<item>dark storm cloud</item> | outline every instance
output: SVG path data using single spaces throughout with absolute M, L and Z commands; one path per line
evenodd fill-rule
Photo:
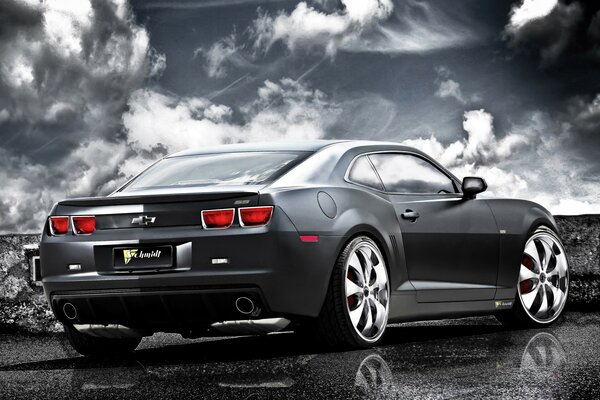
M 148 31 L 134 23 L 131 10 L 125 1 L 60 1 L 38 2 L 4 1 L 0 6 L 0 60 L 0 179 L 3 183 L 0 205 L 0 230 L 19 231 L 37 229 L 53 202 L 65 196 L 106 192 L 118 172 L 118 163 L 127 155 L 124 146 L 120 146 L 121 116 L 126 107 L 129 95 L 147 79 L 163 67 L 165 61 L 150 48 Z
M 564 85 L 565 98 L 553 118 L 562 139 L 563 148 L 582 160 L 586 167 L 578 168 L 578 177 L 590 181 L 598 181 L 597 175 L 600 170 L 600 99 L 597 75 L 600 62 L 600 4 L 595 1 L 563 1 L 530 0 L 514 3 L 504 33 L 510 47 L 516 49 L 518 53 L 527 53 L 539 56 L 544 71 L 548 78 L 562 80 Z
M 596 182 L 600 186 L 600 94 L 594 96 L 580 96 L 569 99 L 566 111 L 562 115 L 562 125 L 568 140 L 568 144 L 575 152 L 586 160 L 589 160 L 588 167 L 583 173 L 583 177 L 587 180 Z
M 29 29 L 41 26 L 43 14 L 39 9 L 34 9 L 25 4 L 15 0 L 5 0 L 0 5 L 0 39 L 5 39 L 7 36 L 16 34 L 21 29 Z
M 542 61 L 542 65 L 547 66 L 574 56 L 580 56 L 587 57 L 596 62 L 600 61 L 598 50 L 600 43 L 600 3 L 593 1 L 564 1 L 526 0 L 514 4 L 511 12 L 509 22 L 504 29 L 504 37 L 510 46 L 520 52 L 539 54 Z M 550 13 L 544 12 L 543 8 L 553 4 Z M 541 11 L 536 14 L 536 9 Z
M 146 31 L 132 25 L 131 19 L 122 13 L 128 12 L 126 5 L 94 0 L 87 8 L 85 2 L 81 2 L 77 11 L 52 7 L 43 3 L 26 8 L 22 3 L 7 3 L 3 5 L 6 15 L 16 14 L 27 15 L 27 23 L 17 26 L 13 23 L 14 33 L 6 32 L 0 39 L 0 57 L 3 61 L 0 77 L 0 106 L 10 123 L 10 130 L 2 129 L 2 136 L 8 149 L 15 151 L 31 149 L 32 141 L 37 146 L 50 145 L 38 155 L 45 154 L 51 158 L 59 158 L 78 145 L 81 140 L 110 135 L 117 131 L 120 115 L 130 92 L 139 86 L 148 75 L 151 65 L 147 58 L 149 50 Z

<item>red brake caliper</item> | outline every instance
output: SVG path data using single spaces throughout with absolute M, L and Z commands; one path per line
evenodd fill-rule
M 347 298 L 348 308 L 352 310 L 356 305 L 357 303 L 357 297 L 356 295 L 352 295 L 348 297 Z M 347 279 L 351 280 L 352 282 L 356 282 L 354 273 L 353 271 L 349 269 L 347 273 Z
M 534 282 L 530 279 L 526 279 L 526 280 L 520 282 L 520 292 L 523 293 L 528 293 L 532 290 L 534 286 Z M 522 265 L 532 271 L 534 270 L 534 263 L 532 259 L 528 256 L 527 255 L 523 255 L 522 261 Z

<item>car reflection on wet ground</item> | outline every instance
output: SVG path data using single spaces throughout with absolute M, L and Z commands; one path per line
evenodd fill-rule
M 561 324 L 542 330 L 506 330 L 489 317 L 395 325 L 390 326 L 383 344 L 374 349 L 344 352 L 327 352 L 304 341 L 291 332 L 258 337 L 213 338 L 188 341 L 173 335 L 158 335 L 145 339 L 132 357 L 125 359 L 89 360 L 74 354 L 62 336 L 25 336 L 0 334 L 0 397 L 11 398 L 137 398 L 224 398 L 247 399 L 280 398 L 542 398 L 600 398 L 600 314 L 569 312 Z

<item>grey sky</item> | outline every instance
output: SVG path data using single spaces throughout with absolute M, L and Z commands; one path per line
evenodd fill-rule
M 489 1 L 471 0 L 451 1 L 334 0 L 292 1 L 141 1 L 130 4 L 123 0 L 25 2 L 12 0 L 0 4 L 0 179 L 7 184 L 0 191 L 0 231 L 37 231 L 53 202 L 65 197 L 105 194 L 159 156 L 184 148 L 241 141 L 316 138 L 356 138 L 407 141 L 439 158 L 459 175 L 480 174 L 489 180 L 491 194 L 523 197 L 538 201 L 557 213 L 600 213 L 600 80 L 597 76 L 600 58 L 600 7 L 590 2 L 545 0 Z

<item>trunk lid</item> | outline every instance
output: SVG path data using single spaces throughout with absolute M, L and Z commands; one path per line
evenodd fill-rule
M 201 211 L 213 209 L 258 205 L 259 191 L 261 187 L 246 185 L 242 186 L 216 186 L 171 191 L 159 190 L 149 190 L 136 192 L 118 193 L 104 197 L 80 198 L 65 200 L 58 203 L 52 215 L 88 215 L 96 217 L 96 229 L 148 228 L 178 226 L 201 225 Z

